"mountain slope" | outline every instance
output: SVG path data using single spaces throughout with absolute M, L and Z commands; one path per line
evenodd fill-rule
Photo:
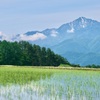
M 46 29 L 42 31 L 35 31 L 29 32 L 15 36 L 15 40 L 25 40 L 29 41 L 34 44 L 39 44 L 37 45 L 43 46 L 50 47 L 54 52 L 62 55 L 68 59 L 71 63 L 83 65 L 93 64 L 100 64 L 100 61 L 97 59 L 100 58 L 100 22 L 90 19 L 83 17 L 79 17 L 79 18 L 69 23 L 64 24 L 60 26 L 60 27 L 56 29 L 54 28 L 50 29 Z

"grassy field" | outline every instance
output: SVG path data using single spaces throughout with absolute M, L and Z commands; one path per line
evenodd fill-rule
M 20 67 L 16 66 L 18 67 L 14 66 L 1 66 L 0 69 L 0 83 L 1 85 L 12 84 L 10 83 L 17 84 L 23 84 L 31 82 L 32 80 L 36 81 L 42 78 L 43 80 L 45 77 L 49 77 L 56 71 L 52 70 L 45 69 L 34 67 L 29 67 L 31 66 L 26 67 L 28 66 L 24 67 L 26 66 L 23 67 L 19 66 Z
M 29 67 L 13 66 L 1 66 L 0 69 L 0 100 L 99 100 L 100 96 L 100 69 L 84 69 L 68 67 L 67 68 L 63 67 L 60 68 L 56 67 L 57 68 L 51 67 Z

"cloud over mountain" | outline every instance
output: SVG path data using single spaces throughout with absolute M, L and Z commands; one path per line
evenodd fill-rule
M 46 37 L 43 33 L 36 32 L 36 33 L 31 35 L 25 34 L 24 34 L 16 35 L 18 36 L 14 39 L 17 41 L 21 41 L 22 40 L 27 41 L 31 41 L 42 40 L 46 38 Z

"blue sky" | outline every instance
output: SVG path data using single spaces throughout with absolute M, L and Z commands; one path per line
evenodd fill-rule
M 67 23 L 74 20 L 75 19 L 82 16 L 93 19 L 99 21 L 100 21 L 100 0 L 0 0 L 0 32 L 11 35 L 14 34 L 19 34 L 27 32 L 27 31 L 40 30 L 40 31 L 45 29 L 48 28 L 56 28 L 65 23 Z

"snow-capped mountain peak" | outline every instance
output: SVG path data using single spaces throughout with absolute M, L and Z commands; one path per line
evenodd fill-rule
M 88 26 L 88 24 L 89 24 L 91 23 L 87 21 L 91 20 L 84 17 L 79 17 L 79 18 L 75 20 L 72 22 L 74 26 L 76 29 L 79 28 L 84 28 Z
M 87 26 L 87 22 L 85 17 L 81 17 L 81 24 L 80 22 L 81 26 L 81 27 L 85 28 Z

